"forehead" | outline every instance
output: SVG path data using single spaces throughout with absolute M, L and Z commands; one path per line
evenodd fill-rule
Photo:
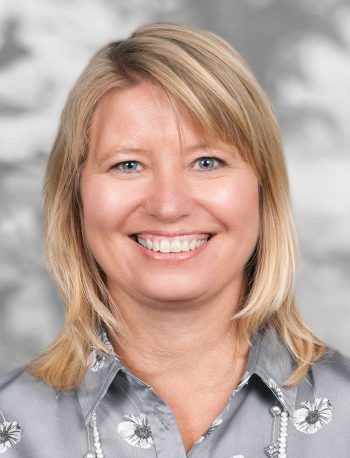
M 145 82 L 140 83 L 126 88 L 109 90 L 101 99 L 96 108 L 89 133 L 90 140 L 89 142 L 90 150 L 96 150 L 105 149 L 110 143 L 128 143 L 137 145 L 141 142 L 147 144 L 176 142 L 178 146 L 180 141 L 188 144 L 209 139 L 201 125 L 184 105 L 179 102 L 171 102 L 163 89 L 158 86 Z

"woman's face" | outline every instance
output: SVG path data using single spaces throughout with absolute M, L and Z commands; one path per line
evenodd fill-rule
M 203 138 L 200 127 L 183 107 L 179 106 L 183 138 L 183 153 L 181 153 L 177 127 L 173 111 L 164 93 L 158 88 L 151 89 L 149 84 L 143 82 L 133 87 L 111 91 L 103 97 L 96 110 L 92 126 L 88 156 L 82 172 L 82 198 L 84 218 L 84 228 L 88 244 L 95 259 L 106 274 L 108 286 L 115 298 L 124 297 L 142 304 L 150 304 L 157 307 L 168 302 L 187 305 L 218 296 L 223 289 L 240 288 L 244 266 L 251 255 L 257 242 L 259 229 L 259 204 L 258 181 L 250 166 L 243 160 L 234 146 L 219 142 L 208 145 Z M 178 259 L 178 254 L 163 254 L 145 249 L 130 235 L 146 233 L 148 239 L 162 241 L 157 232 L 168 232 L 169 236 L 176 233 L 194 233 L 190 236 L 182 237 L 180 241 L 206 238 L 206 234 L 215 234 L 200 249 L 181 254 L 187 259 Z

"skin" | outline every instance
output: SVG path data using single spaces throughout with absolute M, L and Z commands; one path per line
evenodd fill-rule
M 126 367 L 151 386 L 171 408 L 178 424 L 186 453 L 222 411 L 232 390 L 237 386 L 246 366 L 248 344 L 241 343 L 241 353 L 234 348 L 230 318 L 239 308 L 244 266 L 250 257 L 258 240 L 259 226 L 259 205 L 258 180 L 250 166 L 242 159 L 236 147 L 219 141 L 208 143 L 200 127 L 183 106 L 179 105 L 184 150 L 182 154 L 173 110 L 161 89 L 142 82 L 132 88 L 112 90 L 99 101 L 92 123 L 88 156 L 82 172 L 81 193 L 84 217 L 83 225 L 89 247 L 95 258 L 106 274 L 108 287 L 125 322 L 126 333 L 117 340 L 110 336 L 116 351 Z M 175 265 L 160 263 L 142 255 L 137 244 L 127 236 L 146 230 L 191 231 L 217 233 L 208 246 L 197 256 Z M 203 157 L 216 157 L 223 160 L 224 165 L 212 160 L 207 167 L 211 172 L 204 171 Z M 116 148 L 143 148 L 137 153 L 115 153 Z M 122 161 L 137 161 L 128 167 Z M 132 170 L 131 174 L 120 173 L 124 170 Z

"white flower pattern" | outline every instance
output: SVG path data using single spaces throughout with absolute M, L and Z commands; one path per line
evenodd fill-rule
M 201 442 L 210 434 L 223 422 L 223 418 L 221 414 L 220 416 L 215 419 L 211 424 L 205 433 L 196 441 L 194 445 L 198 444 Z
M 267 382 L 267 383 L 270 388 L 274 393 L 276 395 L 278 399 L 283 401 L 283 394 L 281 389 L 274 379 L 270 378 L 269 378 Z
M 106 357 L 106 354 L 101 351 L 98 351 L 95 346 L 92 346 L 92 350 L 90 355 L 89 364 L 90 371 L 97 372 L 103 368 Z M 98 335 L 101 341 L 107 348 L 109 350 L 113 353 L 114 353 L 114 349 L 107 336 L 107 334 L 103 329 L 99 329 L 101 330 L 98 330 Z
M 21 440 L 22 434 L 22 430 L 19 424 L 15 421 L 7 422 L 9 421 L 3 421 L 3 423 L 0 423 L 0 452 L 1 454 L 7 451 L 11 447 L 17 444 Z
M 114 353 L 114 350 L 112 345 L 109 339 L 108 338 L 106 331 L 102 330 L 99 332 L 99 336 L 101 341 L 107 348 L 107 349 L 113 353 Z
M 324 426 L 328 424 L 333 418 L 333 407 L 327 398 L 318 398 L 313 402 L 309 401 L 305 401 L 300 404 L 298 408 L 294 412 L 292 418 L 292 422 L 296 429 L 301 432 L 308 434 L 312 434 L 316 432 Z
M 276 382 L 274 379 L 270 378 L 266 380 L 265 381 L 265 382 L 272 391 L 277 398 L 285 409 L 288 410 L 286 402 L 284 398 L 283 393 L 280 387 Z
M 131 414 L 123 416 L 124 421 L 119 423 L 117 428 L 118 432 L 124 439 L 127 443 L 133 446 L 141 448 L 146 449 L 150 448 L 153 444 L 153 439 L 149 422 L 145 414 L 141 413 L 138 417 L 131 413 Z
M 93 348 L 91 353 L 90 355 L 89 366 L 91 371 L 96 372 L 102 369 L 105 359 L 105 355 L 101 352 L 100 352 L 95 348 Z
M 237 387 L 235 388 L 230 396 L 230 399 L 232 399 L 243 387 L 247 385 L 251 376 L 251 374 L 247 371 L 246 371 L 243 376 Z

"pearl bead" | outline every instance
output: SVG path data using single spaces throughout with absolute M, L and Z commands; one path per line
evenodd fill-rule
M 96 458 L 95 452 L 91 451 L 88 451 L 84 456 L 83 458 Z
M 270 413 L 274 416 L 280 415 L 282 411 L 281 407 L 278 405 L 274 405 L 270 407 Z

